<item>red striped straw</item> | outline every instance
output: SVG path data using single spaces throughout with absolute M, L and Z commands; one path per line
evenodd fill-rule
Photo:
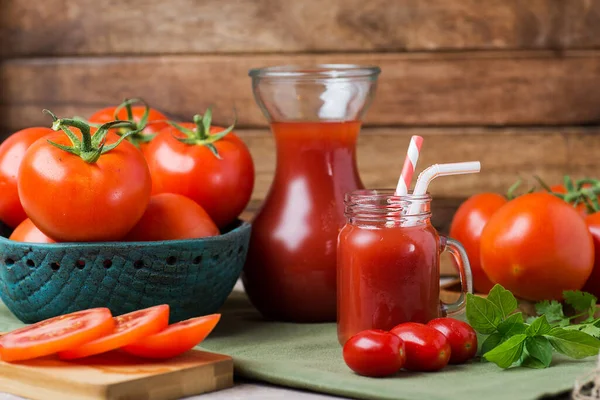
M 408 190 L 418 161 L 420 151 L 423 141 L 422 137 L 414 135 L 411 139 L 400 177 L 396 188 L 395 195 L 400 196 L 408 194 Z

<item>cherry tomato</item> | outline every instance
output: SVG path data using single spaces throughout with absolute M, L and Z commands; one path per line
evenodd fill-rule
M 209 315 L 190 319 L 173 324 L 158 333 L 146 337 L 136 342 L 122 348 L 123 351 L 140 357 L 158 359 L 170 358 L 181 354 L 193 348 L 203 341 L 211 332 L 220 320 L 220 314 Z
M 63 242 L 86 241 L 113 241 L 122 239 L 142 217 L 150 198 L 151 184 L 149 172 L 144 158 L 140 151 L 131 143 L 124 141 L 114 148 L 109 147 L 120 138 L 115 134 L 108 133 L 103 149 L 104 153 L 97 158 L 83 159 L 95 152 L 84 153 L 80 156 L 66 151 L 50 143 L 46 139 L 63 146 L 72 146 L 71 140 L 63 133 L 56 133 L 33 143 L 26 152 L 20 167 L 18 177 L 18 190 L 24 208 L 28 216 L 41 231 L 53 239 Z M 93 136 L 99 140 L 103 136 L 99 130 Z M 56 120 L 62 123 L 69 124 L 71 120 Z M 101 149 L 99 144 L 94 150 Z
M 382 377 L 392 375 L 398 372 L 404 365 L 406 361 L 406 355 L 403 341 L 397 336 L 382 330 L 365 330 L 354 335 L 346 342 L 343 348 L 343 357 L 348 367 L 358 374 L 371 377 Z
M 18 193 L 17 182 L 17 174 L 24 155 L 27 149 L 37 140 L 54 132 L 50 128 L 38 127 L 34 127 L 21 130 L 13 134 L 0 144 L 0 220 L 10 227 L 14 228 L 27 218 L 20 201 Z
M 20 242 L 39 243 L 55 243 L 55 241 L 47 236 L 36 227 L 30 219 L 26 219 L 13 231 L 9 238 L 11 240 Z
M 600 212 L 596 212 L 596 213 L 588 215 L 585 220 L 589 230 L 592 236 L 595 250 L 594 265 L 592 272 L 585 284 L 582 290 L 593 294 L 600 299 Z
M 112 121 L 116 119 L 134 122 L 138 126 L 146 111 L 146 106 L 141 105 L 137 106 L 131 106 L 132 119 L 130 119 L 125 105 L 126 103 L 133 104 L 139 102 L 136 98 L 131 100 L 126 100 L 121 106 L 103 108 L 95 113 L 89 118 L 89 122 L 97 124 L 103 124 Z M 162 113 L 152 108 L 148 107 L 148 114 L 146 126 L 139 134 L 133 135 L 127 138 L 144 152 L 149 140 L 149 136 L 156 134 L 161 130 L 169 126 L 166 121 L 167 117 Z M 131 130 L 131 128 L 115 128 L 113 131 L 117 133 L 125 133 Z M 116 108 L 120 108 L 118 113 L 115 117 Z
M 167 193 L 151 196 L 147 209 L 141 219 L 127 235 L 124 240 L 133 241 L 154 241 L 198 238 L 219 235 L 219 229 L 200 205 L 185 196 Z
M 181 123 L 182 130 L 169 127 L 159 133 L 150 143 L 145 152 L 152 178 L 152 193 L 176 193 L 189 197 L 203 207 L 219 228 L 223 228 L 234 221 L 248 204 L 254 185 L 254 167 L 252 158 L 247 147 L 232 131 L 216 141 L 225 128 L 211 126 L 207 132 L 201 119 L 196 118 L 196 123 Z M 209 117 L 206 125 L 210 125 Z
M 110 333 L 77 347 L 72 347 L 65 351 L 59 352 L 59 358 L 66 360 L 81 358 L 103 353 L 114 350 L 138 341 L 145 337 L 152 335 L 164 329 L 168 326 L 169 312 L 169 305 L 160 305 L 132 312 L 114 318 L 116 326 L 114 330 Z
M 560 199 L 548 193 L 531 193 L 519 197 L 507 203 L 492 216 L 482 233 L 481 244 L 481 260 L 483 269 L 493 282 L 499 283 L 517 296 L 530 301 L 561 299 L 563 290 L 576 290 L 581 289 L 591 273 L 594 262 L 594 250 L 593 241 L 584 220 L 574 208 Z
M 453 364 L 463 363 L 475 356 L 478 346 L 476 331 L 468 323 L 452 318 L 437 318 L 428 322 L 427 326 L 434 328 L 445 336 L 451 348 L 451 354 L 449 362 Z
M 20 361 L 50 355 L 70 348 L 77 347 L 101 337 L 113 331 L 115 327 L 115 323 L 110 312 L 107 308 L 95 308 L 55 317 L 18 329 L 0 337 L 1 357 L 3 361 Z
M 506 198 L 498 194 L 492 193 L 481 193 L 471 197 L 463 203 L 461 205 L 456 212 L 451 223 L 450 236 L 460 242 L 464 247 L 468 256 L 471 268 L 473 279 L 473 284 L 476 291 L 482 293 L 487 293 L 493 287 L 493 283 L 489 279 L 481 267 L 480 258 L 480 248 L 481 234 L 486 224 L 494 213 L 507 202 Z
M 441 369 L 447 365 L 451 356 L 451 347 L 445 336 L 437 330 L 433 328 L 419 323 L 409 322 L 398 325 L 390 331 L 399 337 L 404 341 L 406 352 L 406 362 L 405 369 L 412 371 L 436 371 Z

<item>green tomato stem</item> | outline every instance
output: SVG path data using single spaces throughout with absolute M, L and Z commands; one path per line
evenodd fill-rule
M 80 157 L 87 163 L 91 164 L 97 162 L 101 155 L 110 151 L 120 144 L 126 138 L 130 135 L 137 133 L 139 130 L 131 130 L 120 137 L 118 141 L 113 144 L 106 146 L 106 137 L 110 129 L 115 127 L 124 126 L 130 128 L 133 126 L 135 129 L 135 124 L 128 121 L 111 121 L 104 124 L 99 127 L 94 136 L 91 135 L 90 125 L 84 121 L 77 119 L 61 119 L 48 110 L 43 110 L 53 118 L 52 130 L 57 131 L 61 130 L 68 136 L 72 143 L 71 147 L 50 141 L 48 143 L 60 149 L 69 153 Z M 82 136 L 81 141 L 68 127 L 74 127 L 80 130 Z

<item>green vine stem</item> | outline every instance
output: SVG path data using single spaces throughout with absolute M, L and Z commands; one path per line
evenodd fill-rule
M 221 158 L 214 144 L 216 142 L 223 138 L 232 131 L 236 123 L 237 119 L 235 116 L 233 123 L 230 126 L 215 134 L 210 134 L 210 131 L 212 119 L 212 112 L 209 107 L 203 115 L 197 114 L 193 116 L 193 121 L 196 126 L 195 129 L 190 129 L 171 121 L 167 121 L 167 123 L 177 130 L 185 135 L 185 137 L 172 136 L 182 143 L 189 145 L 199 145 L 206 146 L 211 151 L 213 155 L 219 159 Z
M 140 98 L 133 98 L 131 99 L 126 99 L 119 105 L 115 109 L 113 116 L 115 120 L 119 120 L 118 116 L 122 109 L 125 109 L 127 114 L 127 121 L 133 125 L 127 126 L 123 126 L 118 129 L 117 134 L 122 135 L 128 134 L 126 139 L 139 148 L 141 144 L 150 142 L 157 134 L 143 134 L 142 131 L 147 127 L 150 111 L 150 107 L 147 102 Z M 134 119 L 132 106 L 136 104 L 140 104 L 144 106 L 144 113 L 138 122 Z M 165 121 L 151 121 L 154 122 L 167 122 Z
M 505 196 L 509 201 L 514 199 L 520 195 L 516 194 L 517 190 L 522 186 L 523 181 L 520 177 L 514 184 L 510 186 Z M 529 189 L 526 193 L 531 193 L 535 192 L 536 188 L 535 186 Z
M 565 175 L 563 179 L 563 184 L 566 190 L 566 193 L 559 193 L 552 190 L 539 176 L 535 176 L 535 178 L 546 191 L 562 199 L 575 207 L 584 204 L 586 208 L 587 213 L 590 214 L 600 211 L 600 204 L 598 198 L 600 194 L 600 180 L 591 178 L 585 178 L 574 181 L 570 176 Z
M 114 149 L 131 134 L 135 134 L 137 130 L 131 130 L 122 136 L 114 143 L 106 146 L 106 136 L 111 128 L 126 127 L 131 128 L 133 124 L 129 121 L 121 121 L 119 120 L 108 122 L 100 126 L 93 136 L 91 133 L 91 126 L 83 120 L 75 119 L 59 118 L 49 110 L 44 109 L 43 112 L 50 115 L 53 120 L 52 128 L 55 132 L 60 130 L 65 133 L 71 142 L 71 146 L 64 145 L 48 140 L 50 144 L 62 150 L 80 157 L 87 163 L 94 163 L 104 154 Z M 77 128 L 81 133 L 81 139 L 73 133 L 70 127 Z

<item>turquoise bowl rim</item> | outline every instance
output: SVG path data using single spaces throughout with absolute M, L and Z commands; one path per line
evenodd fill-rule
M 18 245 L 31 247 L 35 247 L 41 249 L 47 247 L 58 248 L 56 247 L 69 248 L 88 248 L 100 246 L 121 248 L 134 246 L 139 247 L 154 247 L 164 245 L 179 245 L 194 244 L 200 241 L 208 242 L 213 241 L 219 241 L 237 234 L 241 231 L 251 227 L 251 223 L 243 220 L 237 220 L 233 224 L 239 223 L 236 227 L 224 233 L 218 235 L 199 238 L 156 241 L 121 241 L 99 242 L 68 242 L 46 243 L 22 242 L 11 240 L 4 236 L 0 235 L 0 242 L 5 242 L 14 245 Z

